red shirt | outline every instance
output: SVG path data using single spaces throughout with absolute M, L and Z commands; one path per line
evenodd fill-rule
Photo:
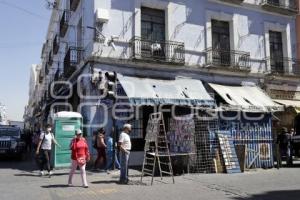
M 72 160 L 78 160 L 76 159 L 80 157 L 84 157 L 88 160 L 90 156 L 89 151 L 89 149 L 86 140 L 84 138 L 78 139 L 76 138 L 71 141 L 71 152 L 72 150 L 71 156 Z

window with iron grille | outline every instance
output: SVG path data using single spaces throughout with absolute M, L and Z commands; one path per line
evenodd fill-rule
M 283 51 L 282 37 L 282 33 L 281 32 L 273 31 L 269 31 L 270 52 L 270 60 L 271 70 L 274 72 L 283 73 L 284 71 Z
M 212 44 L 213 54 L 212 59 L 213 57 L 213 62 L 218 64 L 221 65 L 229 65 L 231 64 L 230 53 L 230 37 L 229 22 L 225 21 L 212 20 Z

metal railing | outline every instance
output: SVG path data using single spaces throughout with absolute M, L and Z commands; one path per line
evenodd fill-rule
M 70 0 L 70 10 L 72 11 L 76 11 L 77 8 L 79 4 L 80 0 Z
M 60 20 L 60 36 L 63 37 L 64 37 L 68 29 L 68 26 L 70 25 L 68 25 L 70 17 L 70 11 L 68 10 L 64 10 Z
M 298 76 L 300 76 L 300 60 L 298 60 L 294 59 L 292 63 L 292 74 Z
M 53 40 L 53 53 L 55 56 L 58 52 L 59 50 L 59 39 L 58 35 L 56 35 Z
M 79 47 L 69 47 L 69 48 L 66 55 L 64 59 L 64 76 L 65 78 L 69 78 L 76 70 L 76 67 L 80 62 L 83 58 L 83 49 Z
M 289 58 L 281 57 L 277 57 L 275 58 L 268 58 L 267 61 L 268 61 L 271 68 L 271 74 L 286 75 L 300 75 L 300 60 Z
M 279 12 L 285 14 L 295 14 L 297 13 L 299 9 L 296 0 L 262 0 L 262 3 L 261 3 L 264 8 L 267 9 L 271 11 Z
M 154 41 L 143 39 L 140 37 L 134 37 L 130 40 L 131 54 L 131 58 L 134 59 L 144 60 L 151 61 L 156 61 L 177 64 L 184 64 L 185 60 L 185 52 L 184 43 L 171 41 Z
M 251 70 L 250 59 L 250 53 L 241 51 L 229 50 L 222 50 L 210 48 L 206 49 L 206 65 L 216 67 L 222 67 L 226 68 L 226 67 L 235 69 L 244 70 Z
M 48 57 L 48 64 L 51 65 L 53 64 L 53 55 L 51 51 L 50 50 Z

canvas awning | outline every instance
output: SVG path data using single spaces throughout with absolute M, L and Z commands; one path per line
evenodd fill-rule
M 272 100 L 280 104 L 285 106 L 286 107 L 294 107 L 296 112 L 296 113 L 300 113 L 300 100 L 286 100 L 278 99 L 274 99 Z
M 136 105 L 186 105 L 209 106 L 215 106 L 215 102 L 213 98 L 208 94 L 203 85 L 201 81 L 193 79 L 184 78 L 180 78 L 175 80 L 165 80 L 145 78 L 132 77 L 120 75 L 118 73 L 118 79 L 124 90 L 126 94 L 126 98 L 128 98 L 131 104 Z
M 209 83 L 211 84 L 209 84 L 213 89 L 218 94 L 229 104 L 221 107 L 225 109 L 232 110 L 241 110 L 247 112 L 266 112 L 279 111 L 283 109 L 281 105 L 279 105 L 272 101 L 272 99 L 266 94 L 265 94 L 263 90 L 258 87 L 254 85 L 248 86 L 228 86 Z

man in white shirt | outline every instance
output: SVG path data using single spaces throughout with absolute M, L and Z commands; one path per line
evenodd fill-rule
M 123 126 L 123 130 L 121 133 L 119 137 L 118 145 L 120 149 L 120 163 L 121 167 L 120 172 L 120 183 L 123 184 L 127 184 L 128 182 L 128 164 L 131 147 L 131 142 L 130 137 L 129 135 L 132 129 L 130 124 L 126 124 Z

